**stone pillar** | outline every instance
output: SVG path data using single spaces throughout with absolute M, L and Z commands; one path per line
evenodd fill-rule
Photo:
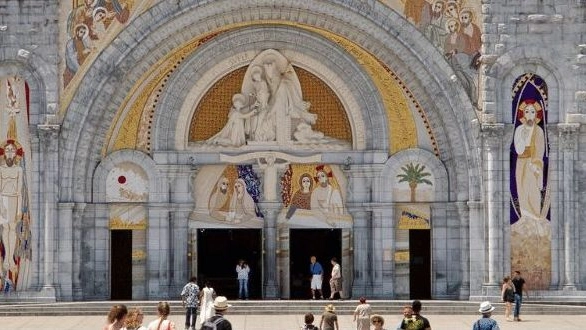
M 353 208 L 348 210 L 353 219 L 353 232 L 354 244 L 353 248 L 354 262 L 354 267 L 352 291 L 353 296 L 371 296 L 372 280 L 373 271 L 371 266 L 372 264 L 372 241 L 371 232 L 369 225 L 371 222 L 371 213 L 361 208 Z
M 59 298 L 63 300 L 69 301 L 73 299 L 73 268 L 75 259 L 73 245 L 73 213 L 74 203 L 58 203 L 58 236 L 56 240 L 57 244 L 58 265 L 57 282 L 59 285 Z
M 278 213 L 281 207 L 281 203 L 261 202 L 259 204 L 264 216 L 264 249 L 263 253 L 264 257 L 264 284 L 264 299 L 273 299 L 278 298 L 279 289 L 277 283 L 277 262 L 276 258 L 277 240 L 277 235 L 276 226 Z
M 456 202 L 455 205 L 459 219 L 459 234 L 460 256 L 460 268 L 461 280 L 459 296 L 458 300 L 464 300 L 469 298 L 470 294 L 470 228 L 470 217 L 469 206 L 464 202 Z
M 168 293 L 170 277 L 170 237 L 169 204 L 150 204 L 148 211 L 147 244 L 147 294 L 149 299 L 163 299 L 168 298 Z
M 502 273 L 499 266 L 504 262 L 499 257 L 502 247 L 500 243 L 502 234 L 500 223 L 502 218 L 502 201 L 497 197 L 502 196 L 501 186 L 502 170 L 502 163 L 501 159 L 502 149 L 501 145 L 504 128 L 504 124 L 482 124 L 483 151 L 485 185 L 485 197 L 487 208 L 486 216 L 488 223 L 487 249 L 488 253 L 488 262 L 487 266 L 488 274 L 485 285 L 497 287 Z
M 560 142 L 563 168 L 561 181 L 563 181 L 562 210 L 560 219 L 563 219 L 564 245 L 564 268 L 565 270 L 563 282 L 563 290 L 577 290 L 576 281 L 578 280 L 576 263 L 578 260 L 575 252 L 579 250 L 578 239 L 578 234 L 575 209 L 575 198 L 574 187 L 575 177 L 574 164 L 576 157 L 578 141 L 578 135 L 580 124 L 576 123 L 570 124 L 558 124 Z
M 59 156 L 58 143 L 59 125 L 46 124 L 37 126 L 41 148 L 40 153 L 41 159 L 39 163 L 42 164 L 40 172 L 41 197 L 40 198 L 44 226 L 43 230 L 44 234 L 43 241 L 43 285 L 42 290 L 48 295 L 55 295 L 55 276 L 57 265 L 54 258 L 55 254 L 56 246 L 55 242 L 56 214 L 58 195 L 58 162 Z
M 83 300 L 83 293 L 81 281 L 82 246 L 82 220 L 86 205 L 86 203 L 75 203 L 73 209 L 72 220 L 73 232 L 72 236 L 73 240 L 72 245 L 73 255 L 72 278 L 72 296 L 74 301 L 79 301 Z
M 468 252 L 467 257 L 470 263 L 463 266 L 469 272 L 470 292 L 470 297 L 484 295 L 481 289 L 486 281 L 485 280 L 485 275 L 487 266 L 486 257 L 485 239 L 484 210 L 485 204 L 481 201 L 469 201 L 467 202 L 469 217 L 468 224 L 468 241 L 465 243 L 468 247 Z

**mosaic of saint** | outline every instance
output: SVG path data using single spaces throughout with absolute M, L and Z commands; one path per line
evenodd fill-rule
M 547 133 L 547 85 L 541 77 L 533 74 L 526 74 L 518 78 L 513 88 L 512 116 L 515 127 L 514 135 L 510 150 L 510 181 L 511 201 L 510 212 L 511 234 L 511 265 L 513 270 L 519 270 L 533 289 L 547 289 L 550 283 L 551 273 L 551 226 L 549 213 L 550 207 L 550 189 L 548 180 L 549 148 Z
M 338 227 L 346 227 L 351 225 L 351 218 L 344 206 L 346 186 L 346 179 L 337 166 L 322 164 L 292 164 L 281 178 L 281 197 L 285 208 L 279 217 L 280 225 L 307 227 L 321 227 L 325 226 Z
M 4 292 L 27 289 L 29 285 L 32 254 L 30 200 L 30 187 L 29 189 L 31 163 L 30 148 L 30 138 L 28 129 L 29 105 L 28 85 L 19 77 L 0 77 L 0 141 L 0 258 L 0 288 Z

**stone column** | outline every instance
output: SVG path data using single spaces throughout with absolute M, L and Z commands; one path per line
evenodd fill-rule
M 58 236 L 56 240 L 58 260 L 59 265 L 57 283 L 59 283 L 59 298 L 68 301 L 73 300 L 73 268 L 75 259 L 73 245 L 73 211 L 74 203 L 58 203 L 58 218 L 56 219 L 58 223 Z
M 579 249 L 577 234 L 576 216 L 575 209 L 575 198 L 574 187 L 575 177 L 574 164 L 576 157 L 580 124 L 576 123 L 570 124 L 558 124 L 561 150 L 563 171 L 561 180 L 563 181 L 562 212 L 563 225 L 564 239 L 564 268 L 565 270 L 563 282 L 563 290 L 577 290 L 576 283 L 578 278 L 576 265 L 577 259 L 576 253 Z
M 500 226 L 501 220 L 502 201 L 498 197 L 502 195 L 502 191 L 498 187 L 502 185 L 502 164 L 501 160 L 502 148 L 501 144 L 504 128 L 504 124 L 482 124 L 483 153 L 483 160 L 485 164 L 484 172 L 485 182 L 485 191 L 487 210 L 486 214 L 488 223 L 488 233 L 487 240 L 488 262 L 487 266 L 488 274 L 485 285 L 490 286 L 498 287 L 499 278 L 502 274 L 500 266 L 504 262 L 499 257 L 501 249 L 500 240 L 502 232 Z
M 72 233 L 73 240 L 72 245 L 73 255 L 72 278 L 72 295 L 74 301 L 78 301 L 83 300 L 83 293 L 81 281 L 82 246 L 82 230 L 83 226 L 82 223 L 84 211 L 87 204 L 85 203 L 74 203 L 72 218 L 73 234 Z
M 371 213 L 361 208 L 353 208 L 348 210 L 353 219 L 353 232 L 354 244 L 353 248 L 354 260 L 354 267 L 352 291 L 353 296 L 371 296 L 372 280 L 373 271 L 371 266 L 372 262 L 372 241 L 371 232 L 369 229 L 369 224 L 371 221 Z
M 170 245 L 170 236 L 169 205 L 165 203 L 149 205 L 148 214 L 147 241 L 147 294 L 149 299 L 163 299 L 168 298 L 168 293 L 170 277 L 170 253 L 169 249 Z
M 464 266 L 469 272 L 470 292 L 470 296 L 482 296 L 483 292 L 480 290 L 485 282 L 486 257 L 484 240 L 485 236 L 484 229 L 484 222 L 485 214 L 484 210 L 485 204 L 481 201 L 469 201 L 467 202 L 469 216 L 468 229 L 468 241 L 466 242 L 468 246 L 468 252 L 467 256 L 470 263 Z
M 55 295 L 55 275 L 58 263 L 54 260 L 56 246 L 55 242 L 56 214 L 58 195 L 58 137 L 60 125 L 45 124 L 36 126 L 39 132 L 40 152 L 41 159 L 39 163 L 42 164 L 40 172 L 41 197 L 40 198 L 44 226 L 43 230 L 44 234 L 43 245 L 43 285 L 42 289 L 48 295 Z
M 462 300 L 468 299 L 470 295 L 470 229 L 470 217 L 469 206 L 464 202 L 453 203 L 457 210 L 457 215 L 459 219 L 459 234 L 460 256 L 461 261 L 460 266 L 461 282 L 459 294 L 459 299 Z
M 281 203 L 261 202 L 259 204 L 264 216 L 264 264 L 264 299 L 273 299 L 278 298 L 279 291 L 276 277 L 277 271 L 276 253 L 277 245 L 277 237 L 276 226 L 278 213 L 281 207 Z

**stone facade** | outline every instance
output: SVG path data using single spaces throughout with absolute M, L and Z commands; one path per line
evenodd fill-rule
M 230 165 L 221 157 L 280 151 L 293 158 L 319 154 L 319 163 L 334 167 L 344 188 L 344 206 L 353 221 L 341 230 L 340 254 L 344 272 L 344 292 L 355 296 L 390 299 L 410 297 L 410 271 L 397 252 L 409 251 L 409 231 L 399 228 L 400 210 L 410 202 L 397 194 L 397 178 L 406 164 L 423 164 L 433 181 L 423 202 L 430 224 L 430 298 L 474 300 L 499 296 L 502 276 L 512 273 L 509 217 L 510 147 L 516 126 L 511 117 L 511 91 L 517 78 L 529 73 L 539 76 L 547 83 L 551 244 L 551 278 L 549 288 L 534 291 L 532 298 L 549 300 L 566 295 L 586 301 L 586 261 L 579 251 L 586 249 L 586 226 L 579 220 L 586 215 L 580 205 L 586 203 L 585 184 L 586 63 L 584 39 L 586 6 L 583 1 L 481 1 L 478 21 L 482 29 L 482 56 L 478 58 L 478 102 L 473 102 L 457 72 L 442 53 L 397 10 L 380 1 L 319 0 L 294 2 L 282 0 L 150 1 L 115 33 L 67 87 L 62 87 L 67 9 L 58 1 L 5 1 L 0 6 L 0 77 L 19 76 L 27 82 L 30 141 L 33 166 L 31 170 L 32 264 L 29 289 L 13 291 L 8 297 L 15 300 L 87 300 L 110 299 L 112 292 L 112 206 L 129 203 L 147 225 L 133 230 L 132 299 L 173 299 L 191 274 L 198 274 L 194 255 L 204 254 L 193 243 L 202 228 L 239 228 L 201 224 L 190 217 L 198 201 L 209 197 L 194 193 L 193 181 L 207 166 Z M 293 146 L 197 149 L 188 137 L 195 107 L 220 79 L 248 65 L 260 51 L 275 48 L 292 63 L 296 71 L 305 70 L 327 85 L 340 101 L 348 119 L 352 140 L 349 150 L 304 149 Z M 283 203 L 262 200 L 262 194 L 257 204 L 263 215 L 262 297 L 290 298 L 287 252 L 291 252 L 288 229 L 280 226 Z M 138 167 L 143 188 L 147 187 L 144 199 L 132 197 L 114 201 L 109 196 L 109 174 L 116 169 L 126 170 Z M 402 89 L 414 129 L 396 124 L 398 110 L 388 86 Z M 141 118 L 146 118 L 148 138 L 139 137 Z M 403 137 L 416 136 L 414 144 L 396 142 Z M 246 160 L 255 173 L 262 173 L 259 164 Z M 378 76 L 376 68 L 386 69 L 389 76 Z

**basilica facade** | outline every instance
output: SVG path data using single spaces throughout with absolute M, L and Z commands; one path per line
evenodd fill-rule
M 586 186 L 586 4 L 583 0 L 550 1 L 536 0 L 322 0 L 300 1 L 276 0 L 127 0 L 7 1 L 0 4 L 0 282 L 5 298 L 14 301 L 66 301 L 124 299 L 175 299 L 190 276 L 209 282 L 222 294 L 237 298 L 236 264 L 243 259 L 251 266 L 250 292 L 253 299 L 309 299 L 310 256 L 315 256 L 325 270 L 324 293 L 329 294 L 328 281 L 334 257 L 341 264 L 344 296 L 378 299 L 432 299 L 477 300 L 500 296 L 501 278 L 519 270 L 535 300 L 586 299 L 586 231 L 585 218 Z

